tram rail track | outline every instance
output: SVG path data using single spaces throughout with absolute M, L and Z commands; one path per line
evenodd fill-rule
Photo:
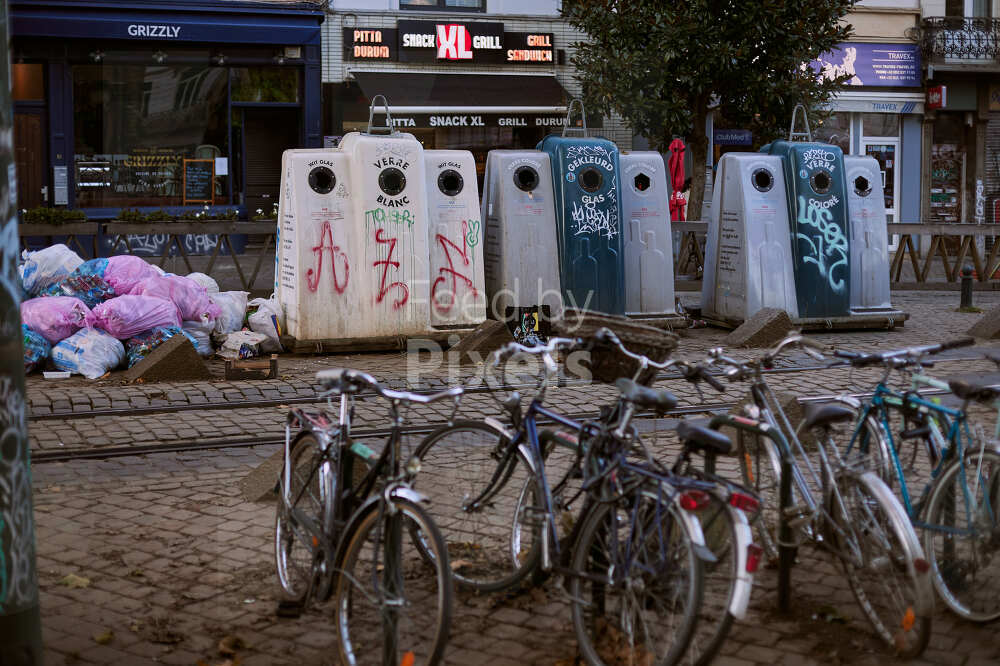
M 254 400 L 197 403 L 183 403 L 142 407 L 125 407 L 93 409 L 89 411 L 62 410 L 48 413 L 28 414 L 29 422 L 41 422 L 55 420 L 68 420 L 103 417 L 138 416 L 188 412 L 245 409 L 260 409 L 293 405 L 319 404 L 326 401 L 326 397 L 312 396 L 299 396 L 295 397 Z M 784 374 L 833 369 L 840 366 L 825 364 L 811 364 L 772 368 L 764 371 L 769 374 Z M 466 387 L 466 394 L 481 394 L 502 390 L 521 390 L 534 388 L 537 384 L 531 383 L 505 384 L 497 387 L 481 386 Z M 983 356 L 962 356 L 937 359 L 937 362 L 983 361 Z M 590 380 L 561 380 L 555 387 L 587 386 L 595 383 Z M 654 382 L 683 380 L 679 373 L 658 373 Z M 413 392 L 420 394 L 429 394 L 445 389 L 441 387 L 430 390 L 418 390 Z M 375 397 L 375 392 L 368 391 L 358 394 L 358 398 Z M 720 372 L 712 375 L 721 376 Z

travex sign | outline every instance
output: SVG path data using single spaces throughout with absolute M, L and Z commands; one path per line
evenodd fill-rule
M 395 127 L 399 129 L 416 128 L 478 128 L 492 127 L 529 128 L 562 128 L 565 124 L 565 116 L 561 114 L 441 114 L 415 114 L 399 115 L 393 114 L 392 118 Z
M 502 22 L 473 22 L 465 23 L 410 20 L 399 20 L 396 28 L 343 28 L 345 58 L 357 61 L 382 61 L 497 64 L 515 63 L 530 64 L 552 64 L 554 60 L 553 33 L 538 33 L 504 32 Z

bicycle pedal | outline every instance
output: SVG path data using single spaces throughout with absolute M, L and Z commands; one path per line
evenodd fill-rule
M 300 618 L 304 610 L 304 604 L 295 601 L 282 600 L 278 602 L 276 609 L 276 614 L 278 617 L 289 618 Z

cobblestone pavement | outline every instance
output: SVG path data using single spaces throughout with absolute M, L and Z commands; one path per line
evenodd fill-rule
M 262 447 L 124 457 L 109 460 L 37 464 L 33 469 L 42 612 L 48 663 L 132 663 L 223 664 L 231 657 L 219 651 L 220 640 L 236 644 L 240 664 L 322 664 L 334 661 L 330 607 L 313 610 L 298 620 L 276 619 L 272 546 L 274 504 L 246 502 L 235 485 L 275 449 Z M 315 394 L 312 378 L 317 368 L 344 365 L 362 368 L 397 386 L 405 385 L 415 357 L 397 353 L 282 359 L 282 378 L 263 382 L 212 382 L 122 386 L 114 381 L 54 383 L 31 376 L 28 383 L 31 413 L 74 411 L 84 418 L 41 420 L 30 423 L 31 446 L 38 451 L 199 440 L 284 435 L 281 406 L 87 418 L 92 409 L 208 404 L 226 401 L 303 399 Z M 736 624 L 717 664 L 884 663 L 887 652 L 874 641 L 838 568 L 823 554 L 804 547 L 794 573 L 795 597 L 792 615 L 776 614 L 776 571 L 759 573 L 748 618 Z M 568 604 L 557 580 L 515 596 L 458 597 L 447 661 L 452 664 L 572 664 L 576 654 Z M 911 292 L 894 295 L 894 304 L 913 315 L 901 331 L 820 334 L 816 338 L 854 348 L 875 349 L 942 341 L 962 334 L 979 316 L 953 313 L 958 293 Z M 931 643 L 922 663 L 973 664 L 1000 661 L 999 625 L 976 626 L 958 620 L 938 606 Z M 871 387 L 875 374 L 838 369 L 773 376 L 773 386 L 799 396 Z M 612 397 L 614 391 L 603 385 L 574 385 L 552 390 L 548 404 L 569 411 L 592 410 Z M 695 356 L 722 342 L 725 332 L 698 328 L 681 339 L 680 353 Z M 939 365 L 937 374 L 995 371 L 990 361 L 958 361 Z M 385 425 L 385 408 L 370 400 L 359 406 L 358 426 Z M 465 397 L 462 415 L 496 414 L 496 404 L 483 394 Z M 664 384 L 689 405 L 703 400 L 690 385 L 675 381 Z M 451 409 L 440 405 L 413 415 L 412 422 L 446 420 Z M 707 389 L 704 402 L 734 401 L 743 391 L 734 385 L 722 396 Z M 428 388 L 451 380 L 439 370 L 409 384 Z M 1000 294 L 976 293 L 977 306 L 1000 306 Z

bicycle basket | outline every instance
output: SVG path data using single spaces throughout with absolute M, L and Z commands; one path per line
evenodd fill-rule
M 589 338 L 600 328 L 605 327 L 613 331 L 629 351 L 643 355 L 655 362 L 662 363 L 677 346 L 678 337 L 673 333 L 650 326 L 634 322 L 624 317 L 583 310 L 566 309 L 560 319 L 552 323 L 559 336 Z M 601 343 L 591 351 L 590 370 L 594 379 L 607 383 L 613 383 L 620 377 L 634 377 L 640 366 L 639 362 L 624 355 L 615 347 Z M 650 384 L 658 371 L 654 368 L 647 368 L 636 380 L 642 384 Z

